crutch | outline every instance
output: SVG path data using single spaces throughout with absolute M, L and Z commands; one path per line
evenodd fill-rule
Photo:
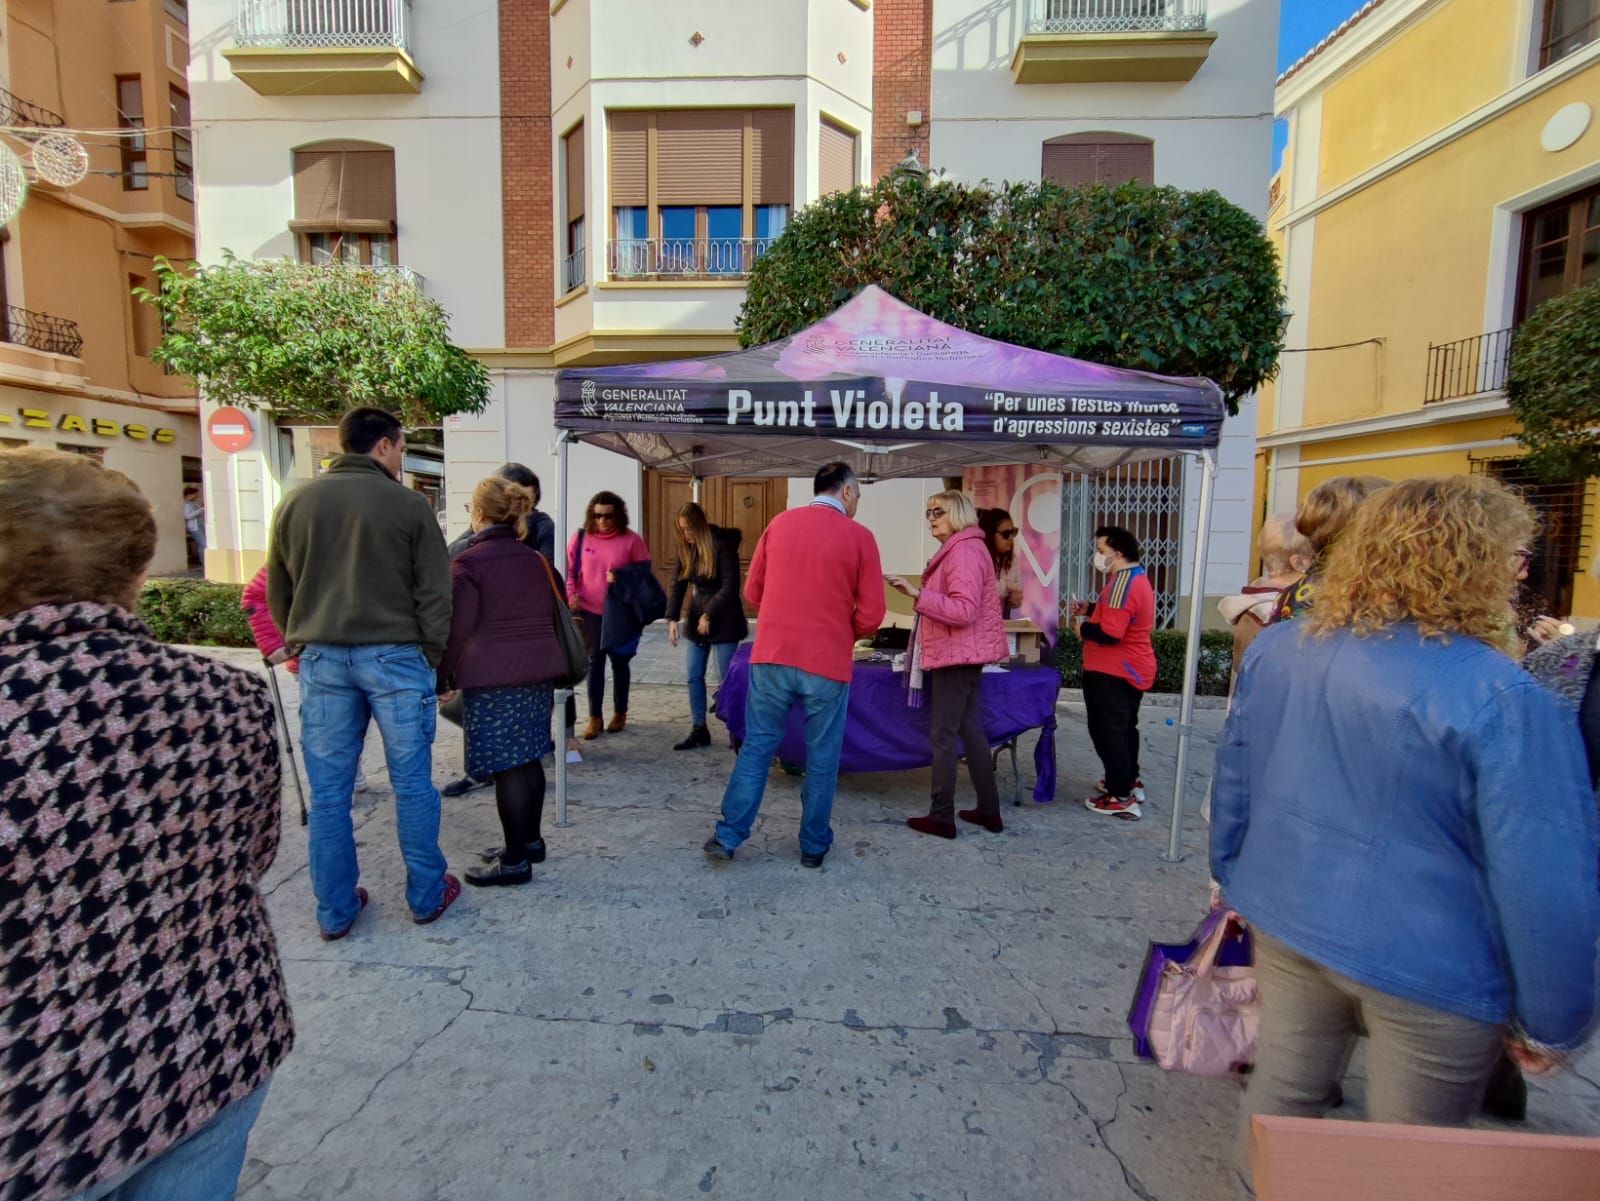
M 299 805 L 301 825 L 308 826 L 308 814 L 306 800 L 295 754 L 291 732 L 274 665 L 264 661 L 264 666 L 271 689 L 284 746 L 287 751 L 289 773 Z

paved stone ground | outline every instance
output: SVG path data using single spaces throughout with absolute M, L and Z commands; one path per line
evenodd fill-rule
M 757 834 L 732 864 L 712 865 L 701 856 L 732 758 L 726 748 L 675 754 L 669 748 L 687 726 L 682 687 L 642 682 L 626 733 L 600 738 L 572 774 L 571 825 L 545 824 L 552 855 L 528 888 L 468 892 L 436 926 L 414 927 L 405 908 L 388 782 L 375 736 L 366 758 L 373 791 L 357 798 L 358 844 L 372 904 L 347 941 L 317 940 L 302 833 L 287 793 L 284 846 L 265 886 L 290 984 L 298 1035 L 253 1135 L 239 1196 L 251 1201 L 338 1197 L 354 1201 L 499 1201 L 527 1197 L 636 1201 L 720 1197 L 746 1201 L 979 1201 L 1090 1198 L 1101 1201 L 1222 1201 L 1237 1196 L 1228 1163 L 1237 1093 L 1229 1083 L 1168 1076 L 1134 1058 L 1123 1018 L 1147 939 L 1184 935 L 1205 907 L 1204 828 L 1190 821 L 1184 863 L 1163 862 L 1168 804 L 1156 799 L 1139 825 L 1107 820 L 1068 803 L 1008 809 L 1002 836 L 965 831 L 955 844 L 912 835 L 902 821 L 926 808 L 927 771 L 844 778 L 835 810 L 836 849 L 820 872 L 800 868 L 796 843 L 799 781 L 774 772 Z M 1582 1072 L 1535 1091 L 1531 1129 L 1600 1133 L 1600 1065 L 1592 1056 Z M 455 870 L 499 839 L 491 792 L 446 802 L 442 841 Z M 1059 739 L 1064 798 L 1083 795 L 1097 775 L 1077 704 L 1066 704 Z M 1154 798 L 1170 794 L 1174 737 L 1165 710 L 1148 714 L 1145 775 Z M 441 783 L 461 767 L 460 734 L 442 723 L 434 773 Z M 647 645 L 639 663 L 643 680 L 679 678 L 666 648 Z M 1197 797 L 1221 714 L 1202 712 Z M 1348 1111 L 1360 1114 L 1359 1058 Z

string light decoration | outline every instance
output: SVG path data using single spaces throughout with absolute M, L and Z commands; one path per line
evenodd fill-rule
M 28 187 L 27 174 L 21 158 L 8 146 L 0 142 L 0 226 L 7 225 L 19 214 L 26 198 Z
M 41 137 L 33 145 L 31 160 L 37 178 L 59 187 L 71 187 L 81 182 L 89 172 L 89 153 L 81 142 L 71 134 L 56 132 Z

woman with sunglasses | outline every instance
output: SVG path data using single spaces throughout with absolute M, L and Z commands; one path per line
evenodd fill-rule
M 1002 605 L 1002 616 L 1008 616 L 1020 608 L 1023 600 L 1019 560 L 1016 554 L 1018 528 L 1008 511 L 1001 508 L 978 509 L 978 523 L 984 533 L 996 575 L 996 590 Z
M 607 593 L 616 581 L 618 572 L 634 564 L 650 565 L 651 557 L 645 541 L 629 528 L 627 504 L 614 492 L 602 491 L 594 495 L 586 509 L 583 524 L 569 542 L 567 585 L 568 601 L 584 635 L 590 654 L 587 685 L 590 718 L 582 738 L 593 741 L 604 730 L 615 733 L 624 730 L 629 699 L 630 663 L 638 642 L 607 648 L 601 645 L 602 621 Z M 602 725 L 606 659 L 610 660 L 615 690 L 612 720 L 608 725 Z
M 1006 658 L 1007 647 L 993 561 L 970 499 L 956 490 L 932 496 L 925 513 L 931 535 L 942 544 L 925 569 L 920 590 L 898 576 L 885 577 L 890 586 L 915 600 L 917 619 L 912 635 L 908 679 L 912 707 L 920 706 L 923 673 L 931 691 L 930 730 L 933 764 L 932 803 L 928 815 L 908 819 L 907 825 L 918 832 L 949 839 L 957 838 L 954 802 L 959 736 L 979 805 L 959 813 L 961 819 L 997 834 L 1003 830 L 997 787 L 983 723 L 980 689 L 982 666 Z

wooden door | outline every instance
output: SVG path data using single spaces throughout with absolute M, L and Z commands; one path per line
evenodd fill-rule
M 753 477 L 727 477 L 702 480 L 701 503 L 712 525 L 741 530 L 740 558 L 741 580 L 746 574 L 758 540 L 772 518 L 788 506 L 788 480 Z M 658 577 L 670 592 L 676 571 L 678 538 L 676 523 L 677 511 L 692 498 L 692 482 L 688 476 L 669 475 L 647 470 L 645 491 L 646 535 Z M 753 616 L 753 607 L 746 605 L 746 613 Z

